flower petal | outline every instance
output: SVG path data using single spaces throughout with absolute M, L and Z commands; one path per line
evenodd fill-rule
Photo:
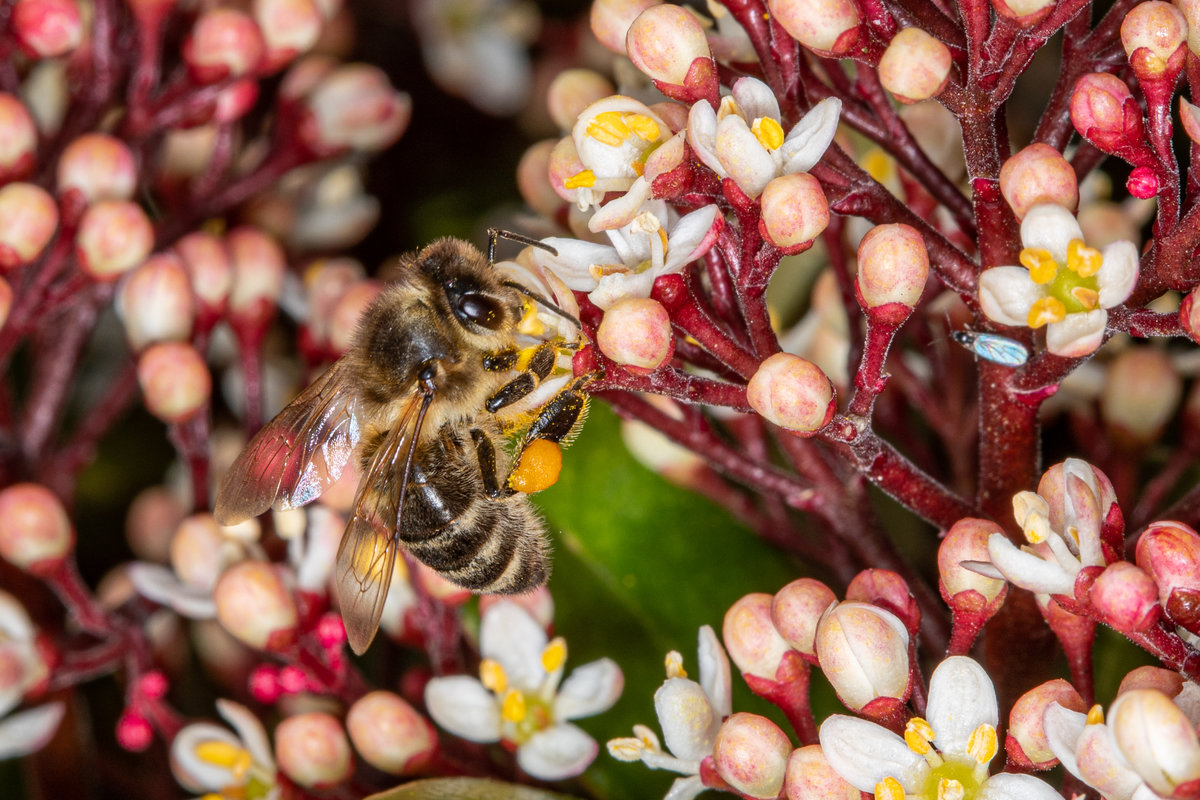
M 696 102 L 690 109 L 688 118 L 687 133 L 688 143 L 699 160 L 711 169 L 721 178 L 727 177 L 728 174 L 717 155 L 715 149 L 718 120 L 715 112 L 707 102 Z
M 1098 349 L 1103 340 L 1107 319 L 1107 313 L 1103 308 L 1087 312 L 1068 314 L 1062 321 L 1050 323 L 1047 327 L 1046 341 L 1048 350 L 1056 355 L 1073 358 L 1086 356 Z
M 650 296 L 656 275 L 650 270 L 640 273 L 617 273 L 603 276 L 600 280 L 596 289 L 588 295 L 589 300 L 600 309 L 606 311 L 622 299 L 629 297 L 645 298 Z
M 7 639 L 14 639 L 33 640 L 35 632 L 35 628 L 24 607 L 17 598 L 7 592 L 0 590 L 0 637 Z
M 1042 203 L 1032 207 L 1026 214 L 1021 224 L 1020 235 L 1024 247 L 1046 249 L 1059 264 L 1066 264 L 1068 244 L 1073 239 L 1083 239 L 1083 234 L 1074 214 L 1063 206 L 1051 203 Z
M 1048 746 L 1054 755 L 1068 771 L 1077 776 L 1079 772 L 1076 756 L 1076 744 L 1086 725 L 1086 715 L 1066 708 L 1055 702 L 1051 702 L 1043 713 L 1043 726 Z
M 672 274 L 680 271 L 688 264 L 707 253 L 715 243 L 724 221 L 716 205 L 711 204 L 684 215 L 671 229 L 668 242 L 668 252 L 661 274 Z
M 698 649 L 699 667 L 699 682 L 711 702 L 715 714 L 718 719 L 723 719 L 732 713 L 731 691 L 732 691 L 730 662 L 711 626 L 705 625 L 700 628 Z
M 998 706 L 993 684 L 985 670 L 975 660 L 961 656 L 951 656 L 941 662 L 931 676 L 926 718 L 936 734 L 936 744 L 941 751 L 964 757 L 968 755 L 967 747 L 969 737 L 980 725 L 987 724 L 995 727 L 998 723 Z
M 988 541 L 988 550 L 991 561 L 1010 582 L 1022 588 L 1039 593 L 1072 595 L 1074 583 L 1074 576 L 1065 570 L 1056 562 L 1048 561 L 1017 547 L 1002 534 L 992 534 Z
M 641 211 L 644 204 L 650 197 L 650 184 L 645 177 L 639 177 L 622 196 L 609 202 L 595 212 L 588 222 L 588 229 L 594 233 L 628 225 Z
M 713 744 L 720 726 L 720 720 L 715 714 L 708 696 L 700 685 L 686 678 L 669 678 L 654 694 L 654 703 L 666 747 L 674 755 L 683 760 L 697 762 L 712 753 Z
M 244 706 L 226 699 L 218 699 L 215 704 L 218 712 L 234 729 L 246 749 L 252 756 L 254 763 L 266 766 L 273 770 L 275 765 L 271 743 L 262 724 L 257 715 Z
M 1102 308 L 1111 308 L 1125 301 L 1133 291 L 1139 276 L 1139 261 L 1137 247 L 1131 242 L 1122 240 L 1112 243 L 1102 250 L 1102 266 L 1096 277 L 1099 284 L 1099 303 Z
M 989 778 L 979 789 L 975 795 L 977 800 L 1058 800 L 1062 796 L 1047 783 L 1031 775 L 1008 773 L 1001 773 Z
M 872 722 L 844 715 L 832 715 L 825 720 L 818 733 L 822 751 L 829 764 L 842 778 L 862 791 L 873 792 L 877 784 L 887 777 L 893 777 L 901 783 L 906 792 L 915 793 L 928 767 L 923 758 L 909 748 L 899 736 Z
M 840 118 L 841 102 L 836 96 L 824 99 L 811 109 L 792 129 L 787 135 L 780 151 L 783 161 L 782 173 L 789 174 L 808 171 L 818 162 L 830 145 L 836 132 Z
M 521 769 L 531 776 L 548 781 L 562 780 L 580 775 L 595 758 L 598 751 L 598 743 L 582 730 L 573 724 L 559 724 L 536 733 L 517 750 L 517 762 Z
M 209 790 L 219 790 L 232 780 L 232 775 L 228 769 L 200 759 L 196 752 L 197 747 L 206 742 L 221 742 L 240 749 L 244 744 L 228 729 L 209 723 L 195 723 L 182 728 L 171 742 L 170 757 L 172 770 L 179 783 L 188 790 L 198 792 Z
M 160 565 L 137 562 L 129 565 L 126 573 L 140 595 L 164 605 L 184 616 L 193 619 L 211 619 L 216 617 L 216 609 L 211 590 L 190 585 L 183 583 L 171 569 Z
M 571 289 L 577 291 L 592 291 L 596 286 L 596 280 L 590 272 L 591 265 L 616 264 L 623 263 L 615 249 L 608 245 L 561 237 L 550 237 L 541 241 L 556 249 L 557 256 L 536 247 L 532 252 L 533 261 L 541 268 L 553 273 Z
M 554 713 L 556 721 L 586 717 L 608 710 L 619 697 L 624 687 L 624 676 L 619 666 L 612 659 L 605 658 L 577 667 L 560 686 L 554 704 Z
M 430 716 L 443 728 L 451 733 L 467 740 L 479 742 L 492 742 L 500 740 L 501 720 L 499 705 L 494 695 L 475 678 L 463 675 L 435 678 L 430 680 L 425 689 L 425 701 Z
M 53 736 L 65 712 L 65 705 L 61 702 L 53 702 L 12 715 L 0 721 L 0 761 L 33 753 L 45 746 Z
M 1017 327 L 1027 327 L 1028 313 L 1033 304 L 1042 297 L 1042 290 L 1030 277 L 1027 269 L 1017 266 L 1002 266 L 983 270 L 979 280 L 979 299 L 983 312 L 989 319 L 1002 324 Z
M 764 118 L 771 118 L 777 122 L 781 121 L 781 116 L 778 101 L 772 89 L 765 83 L 757 78 L 749 77 L 742 77 L 734 82 L 731 88 L 731 93 L 739 108 L 745 120 L 750 123 L 757 119 Z
M 775 159 L 763 146 L 751 131 L 744 119 L 736 115 L 728 115 L 717 123 L 715 151 L 728 174 L 749 197 L 757 197 L 763 190 L 768 182 L 780 173 Z
M 672 784 L 663 800 L 692 800 L 707 789 L 698 775 L 677 778 Z

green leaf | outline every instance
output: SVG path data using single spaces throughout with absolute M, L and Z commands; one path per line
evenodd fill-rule
M 455 777 L 419 780 L 371 796 L 366 800 L 573 800 L 570 796 L 529 787 L 480 778 Z

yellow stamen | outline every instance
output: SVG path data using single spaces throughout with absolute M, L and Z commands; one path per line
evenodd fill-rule
M 644 160 L 636 160 L 630 163 L 630 166 L 635 174 L 640 177 L 644 174 L 645 166 Z
M 967 744 L 967 751 L 975 760 L 979 764 L 988 765 L 998 752 L 998 739 L 995 727 L 985 723 L 978 726 L 969 736 Z
M 1035 329 L 1050 323 L 1062 321 L 1066 315 L 1065 305 L 1055 297 L 1043 297 L 1035 302 L 1031 307 L 1027 317 L 1027 326 Z
M 734 115 L 743 116 L 741 109 L 737 103 L 731 95 L 726 95 L 721 101 L 717 113 L 717 119 L 719 121 L 730 115 Z
M 965 790 L 962 783 L 954 779 L 944 778 L 939 781 L 937 789 L 937 800 L 963 800 L 965 794 Z
M 224 741 L 210 740 L 198 744 L 195 749 L 195 754 L 200 760 L 228 770 L 239 780 L 248 772 L 253 763 L 252 758 L 248 751 L 242 748 Z
M 778 149 L 784 141 L 784 132 L 780 123 L 772 118 L 757 118 L 752 125 L 751 129 L 757 140 L 768 150 Z
M 497 695 L 503 694 L 507 688 L 507 676 L 502 666 L 496 661 L 492 659 L 484 659 L 480 665 L 480 679 L 484 686 Z
M 536 306 L 531 301 L 525 301 L 522 317 L 517 327 L 518 331 L 522 334 L 534 337 L 542 337 L 545 331 L 545 326 L 540 317 Z
M 1101 268 L 1103 259 L 1099 250 L 1086 246 L 1080 239 L 1074 239 L 1069 242 L 1067 252 L 1067 267 L 1082 277 L 1089 277 L 1096 274 Z
M 1098 704 L 1091 706 L 1087 714 L 1085 721 L 1087 725 L 1095 725 L 1104 723 L 1104 712 L 1102 706 Z
M 1088 310 L 1093 310 L 1099 306 L 1099 295 L 1097 291 L 1086 287 L 1078 286 L 1071 289 L 1070 293 L 1072 297 Z
M 1019 262 L 1029 270 L 1031 279 L 1037 284 L 1046 284 L 1053 280 L 1057 272 L 1058 265 L 1047 250 L 1039 248 L 1025 248 L 1020 253 Z
M 677 651 L 672 651 L 667 654 L 665 661 L 665 665 L 666 673 L 668 678 L 687 678 L 687 673 L 683 666 L 681 654 Z
M 893 777 L 887 777 L 875 785 L 874 796 L 876 800 L 904 800 L 905 796 L 905 792 L 898 780 Z
M 564 188 L 568 189 L 585 188 L 590 188 L 594 186 L 596 182 L 595 172 L 589 169 L 585 169 L 574 175 L 567 177 L 564 181 Z
M 651 118 L 643 114 L 627 114 L 624 118 L 624 122 L 633 133 L 646 142 L 652 142 L 658 139 L 660 135 L 660 126 Z
M 587 126 L 586 135 L 604 144 L 615 147 L 619 146 L 631 135 L 632 131 L 622 118 L 624 116 L 619 112 L 611 111 L 597 114 Z
M 874 147 L 862 159 L 862 167 L 872 178 L 881 183 L 891 179 L 894 173 L 892 159 L 880 148 Z
M 562 455 L 561 448 L 557 443 L 544 439 L 533 439 L 523 450 L 517 467 L 510 476 L 508 482 L 509 486 L 519 492 L 528 494 L 543 490 L 556 483 L 562 469 Z
M 906 725 L 904 739 L 910 750 L 921 755 L 925 755 L 932 749 L 930 743 L 935 739 L 935 733 L 927 721 L 919 717 L 912 717 Z
M 527 709 L 524 695 L 520 690 L 512 689 L 505 694 L 502 704 L 501 712 L 503 719 L 510 722 L 517 723 L 521 721 L 525 718 Z
M 567 650 L 565 641 L 562 636 L 552 639 L 542 652 L 541 659 L 543 668 L 547 673 L 551 673 L 561 669 L 566 660 Z

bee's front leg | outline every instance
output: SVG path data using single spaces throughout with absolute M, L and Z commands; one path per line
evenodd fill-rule
M 505 370 L 520 369 L 521 373 L 494 393 L 485 403 L 485 409 L 492 414 L 526 397 L 553 371 L 557 358 L 557 348 L 548 342 L 539 345 L 527 357 L 513 349 L 485 357 L 484 362 L 485 370 Z

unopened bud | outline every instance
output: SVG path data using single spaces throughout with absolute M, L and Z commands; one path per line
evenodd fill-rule
M 274 73 L 311 48 L 317 41 L 321 33 L 324 20 L 314 0 L 254 0 L 253 14 L 262 34 L 266 53 L 258 70 L 263 74 Z
M 1194 290 L 1183 298 L 1179 311 L 1181 325 L 1185 333 L 1195 342 L 1200 343 L 1200 293 Z
M 878 67 L 880 81 L 884 87 L 903 103 L 915 103 L 935 96 L 944 88 L 948 80 L 952 64 L 950 52 L 946 45 L 922 29 L 913 27 L 903 29 L 896 33 L 880 59 Z
M 0 92 L 0 183 L 7 183 L 25 178 L 32 173 L 35 165 L 37 142 L 37 131 L 32 117 L 21 100 L 10 94 Z
M 873 605 L 858 603 L 841 603 L 828 611 L 818 627 L 815 642 L 816 653 L 821 668 L 843 704 L 858 712 L 877 698 L 907 699 L 909 690 L 909 636 L 904 624 L 894 615 Z
M 629 297 L 621 299 L 605 312 L 596 333 L 597 345 L 606 356 L 618 363 L 637 370 L 653 371 L 671 359 L 674 349 L 674 339 L 669 316 L 665 308 L 654 299 Z
M 1183 390 L 1182 379 L 1164 351 L 1154 347 L 1134 347 L 1124 350 L 1109 366 L 1105 386 L 1100 399 L 1100 412 L 1105 423 L 1113 431 L 1120 442 L 1131 448 L 1138 448 L 1157 441 L 1179 407 Z
M 644 73 L 654 80 L 673 85 L 683 85 L 695 59 L 712 59 L 712 56 L 704 31 L 695 15 L 682 6 L 666 3 L 649 7 L 636 18 L 626 34 L 626 50 L 632 62 Z
M 374 152 L 389 146 L 404 132 L 411 115 L 411 101 L 408 95 L 395 91 L 381 69 L 365 64 L 350 64 L 339 67 L 318 82 L 305 100 L 308 111 L 299 134 L 308 147 L 318 154 L 334 154 L 348 149 L 365 152 Z
M 976 592 L 983 603 L 990 603 L 1003 593 L 1007 584 L 1005 580 L 986 577 L 963 566 L 963 562 L 977 561 L 982 562 L 990 560 L 987 547 L 988 538 L 993 534 L 1003 532 L 999 525 L 989 519 L 965 518 L 956 522 L 947 532 L 939 547 L 937 560 L 939 576 L 939 587 L 946 602 L 957 609 L 955 598 L 967 592 Z
M 89 206 L 80 221 L 75 241 L 76 253 L 82 267 L 96 281 L 111 281 L 142 263 L 150 253 L 154 240 L 154 231 L 150 220 L 139 205 L 128 201 L 104 200 Z
M 1172 698 L 1177 698 L 1186 685 L 1185 679 L 1178 672 L 1160 667 L 1149 665 L 1143 665 L 1132 670 L 1126 674 L 1119 684 L 1116 694 L 1118 695 L 1137 689 L 1153 689 L 1159 691 Z
M 1126 188 L 1134 198 L 1144 200 L 1149 199 L 1157 195 L 1161 187 L 1158 177 L 1154 170 L 1145 166 L 1140 166 L 1133 169 L 1126 181 Z
M 24 183 L 10 183 L 0 188 L 0 270 L 9 270 L 28 263 L 37 258 L 53 236 L 58 226 L 59 216 L 57 207 L 52 197 L 44 190 L 34 184 Z
M 998 14 L 1013 20 L 1023 27 L 1029 27 L 1035 24 L 1045 17 L 1057 0 L 992 0 L 992 4 Z
M 182 520 L 173 535 L 170 546 L 170 563 L 178 578 L 188 585 L 207 590 L 213 589 L 226 564 L 224 559 L 226 539 L 221 527 L 210 513 L 199 513 Z
M 741 672 L 774 681 L 778 667 L 790 647 L 774 627 L 771 614 L 772 596 L 764 593 L 753 593 L 744 596 L 734 603 L 725 614 L 722 632 L 722 638 L 730 656 Z
M 836 398 L 833 386 L 826 375 L 815 364 L 797 356 L 779 352 L 765 360 L 751 378 L 747 386 L 747 401 L 754 410 L 769 421 L 783 428 L 801 435 L 814 433 L 830 421 L 836 408 Z
M 847 586 L 844 601 L 869 603 L 890 611 L 903 621 L 911 635 L 916 635 L 920 622 L 920 610 L 904 578 L 894 571 L 876 568 L 859 571 Z
M 1192 629 L 1200 619 L 1200 592 L 1200 537 L 1194 529 L 1184 523 L 1169 521 L 1155 521 L 1139 536 L 1136 548 L 1136 562 L 1155 582 L 1160 602 L 1172 617 L 1181 612 L 1188 613 L 1190 618 L 1176 621 Z
M 77 0 L 17 0 L 11 11 L 11 30 L 24 51 L 34 58 L 55 58 L 66 54 L 73 50 L 81 43 L 83 36 L 83 19 Z
M 64 196 L 71 192 L 78 192 L 85 204 L 103 200 L 127 200 L 132 197 L 137 185 L 137 171 L 132 152 L 122 141 L 104 133 L 88 133 L 72 141 L 63 151 L 58 163 L 57 178 L 58 192 Z
M 1073 211 L 1078 205 L 1078 184 L 1074 170 L 1058 150 L 1045 143 L 1034 143 L 1024 148 L 1006 161 L 1001 168 L 999 177 L 1001 192 L 1018 219 L 1022 219 L 1031 208 L 1040 203 L 1056 204 Z
M 730 785 L 745 796 L 764 799 L 777 797 L 782 789 L 791 747 L 788 737 L 776 724 L 765 717 L 740 711 L 726 719 L 719 730 L 714 745 L 713 756 L 717 772 Z
M 370 306 L 383 290 L 384 286 L 381 282 L 373 280 L 363 280 L 348 288 L 337 301 L 332 310 L 329 322 L 329 346 L 334 353 L 341 354 L 348 350 L 358 329 L 359 322 L 366 309 Z
M 294 600 L 273 564 L 246 559 L 230 567 L 220 576 L 213 593 L 218 620 L 227 631 L 245 644 L 257 649 L 278 650 L 290 645 L 296 637 L 297 610 Z
M 1140 147 L 1145 145 L 1143 118 L 1141 107 L 1123 80 L 1109 73 L 1089 73 L 1078 80 L 1073 88 L 1070 105 L 1070 114 L 1073 125 L 1080 135 L 1106 152 L 1111 153 L 1126 147 Z
M 1145 90 L 1154 94 L 1157 83 L 1173 85 L 1183 67 L 1188 33 L 1187 21 L 1182 13 L 1170 3 L 1159 0 L 1150 0 L 1136 5 L 1126 13 L 1120 28 L 1120 37 L 1131 67 Z
M 1200 0 L 1174 0 L 1174 5 L 1184 15 L 1187 26 L 1187 43 L 1190 51 L 1200 56 Z
M 202 356 L 190 345 L 179 341 L 152 345 L 143 352 L 138 361 L 138 380 L 143 392 L 146 408 L 159 419 L 169 423 L 183 422 L 206 407 L 211 393 L 211 376 Z
M 582 111 L 591 104 L 616 93 L 615 87 L 606 77 L 591 69 L 576 68 L 562 71 L 553 80 L 547 90 L 546 103 L 550 116 L 560 131 L 570 131 Z
M 233 285 L 233 270 L 224 242 L 217 236 L 198 230 L 185 236 L 174 245 L 174 249 L 188 273 L 200 315 L 210 320 L 214 320 L 223 314 Z
M 846 53 L 858 42 L 860 18 L 857 7 L 853 0 L 768 0 L 769 13 L 789 34 L 807 48 L 820 55 L 835 57 Z
M 0 556 L 13 565 L 34 574 L 45 574 L 56 568 L 73 551 L 75 538 L 74 528 L 62 504 L 54 494 L 41 485 L 32 483 L 17 483 L 0 492 Z
M 378 769 L 393 775 L 409 775 L 422 772 L 437 750 L 437 735 L 430 722 L 399 696 L 388 691 L 374 691 L 357 700 L 346 715 L 346 728 L 355 748 L 365 761 Z
M 262 61 L 265 49 L 262 32 L 257 23 L 246 13 L 230 8 L 214 8 L 203 13 L 196 21 L 183 44 L 183 57 L 193 79 L 198 83 L 207 84 L 255 73 Z
M 0 276 L 0 330 L 4 327 L 11 309 L 13 301 L 13 293 L 10 282 Z
M 1120 695 L 1110 706 L 1106 720 L 1113 745 L 1125 763 L 1139 776 L 1144 776 L 1147 788 L 1160 796 L 1167 797 L 1175 794 L 1176 787 L 1195 784 L 1200 778 L 1200 745 L 1194 725 L 1181 708 L 1167 695 L 1154 689 L 1136 689 Z
M 191 334 L 195 311 L 195 304 L 189 276 L 180 259 L 170 254 L 160 254 L 150 258 L 126 276 L 122 282 L 117 295 L 117 310 L 124 323 L 131 348 L 138 350 L 154 342 L 186 340 Z
M 770 242 L 785 253 L 790 254 L 803 250 L 828 226 L 830 215 L 828 202 L 818 180 L 807 173 L 792 173 L 772 179 L 765 187 L 760 197 L 762 212 L 760 226 L 763 233 Z
M 646 9 L 658 4 L 661 0 L 596 0 L 590 4 L 590 26 L 595 36 L 606 48 L 620 55 L 626 55 L 626 40 L 629 29 L 636 18 Z
M 771 617 L 774 627 L 787 644 L 802 653 L 811 656 L 815 655 L 814 643 L 817 627 L 825 611 L 837 602 L 835 593 L 822 582 L 809 578 L 800 578 L 786 585 L 773 596 L 771 607 Z
M 118 744 L 124 749 L 131 752 L 142 752 L 153 742 L 153 728 L 143 715 L 130 709 L 126 709 L 118 720 L 115 733 Z
M 233 274 L 233 284 L 229 298 L 228 307 L 230 315 L 246 321 L 259 322 L 273 318 L 276 303 L 282 291 L 286 262 L 283 250 L 273 238 L 255 227 L 243 226 L 230 231 L 225 238 Z
M 517 186 L 522 198 L 537 214 L 551 218 L 557 213 L 563 202 L 548 179 L 551 155 L 557 143 L 555 140 L 544 140 L 531 145 L 522 156 L 518 164 L 516 174 Z
M 1008 740 L 1006 747 L 1010 757 L 1026 764 L 1046 769 L 1057 761 L 1049 745 L 1044 727 L 1043 718 L 1046 708 L 1053 702 L 1065 708 L 1082 713 L 1087 712 L 1087 706 L 1078 692 L 1069 682 L 1062 679 L 1055 679 L 1042 684 L 1022 695 L 1013 706 L 1009 716 Z
M 315 711 L 291 716 L 282 721 L 275 730 L 275 751 L 281 771 L 300 786 L 319 789 L 335 786 L 351 776 L 353 764 L 349 743 L 340 722 L 331 714 Z
M 1088 597 L 1090 604 L 1098 613 L 1102 621 L 1119 631 L 1129 633 L 1144 632 L 1157 622 L 1161 612 L 1158 602 L 1157 588 L 1152 578 L 1137 566 L 1127 561 L 1118 561 L 1107 566 L 1092 584 Z
M 904 317 L 917 304 L 924 290 L 929 272 L 929 260 L 923 237 L 915 228 L 902 224 L 895 223 L 875 226 L 863 238 L 858 247 L 858 270 L 855 280 L 856 294 L 864 308 L 873 309 L 895 304 L 905 308 Z
M 813 744 L 796 749 L 789 755 L 785 776 L 784 789 L 786 800 L 860 800 L 861 792 L 847 781 L 828 764 L 820 745 Z

